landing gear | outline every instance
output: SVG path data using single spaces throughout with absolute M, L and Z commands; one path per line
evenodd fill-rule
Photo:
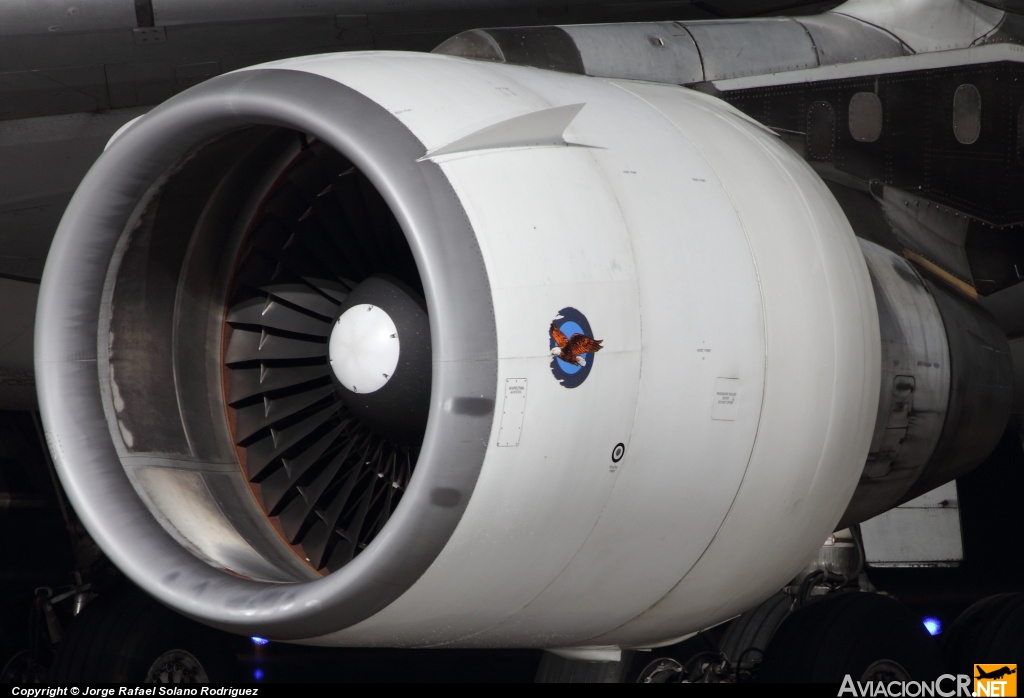
M 684 665 L 678 660 L 672 657 L 663 656 L 650 659 L 640 670 L 636 679 L 636 683 L 682 683 L 686 674 Z
M 723 673 L 728 665 L 716 642 L 707 633 L 701 633 L 676 644 L 655 648 L 649 651 L 638 651 L 634 653 L 632 663 L 624 678 L 624 682 L 634 683 L 717 683 L 723 680 Z
M 764 682 L 822 682 L 839 683 L 848 675 L 855 681 L 893 681 L 934 679 L 942 672 L 938 646 L 912 612 L 894 599 L 873 593 L 847 592 L 827 596 L 794 612 L 782 623 L 768 647 L 758 679 Z
M 231 649 L 237 641 L 235 637 L 199 624 L 164 607 L 134 587 L 108 592 L 86 606 L 70 624 L 54 658 L 50 676 L 52 682 L 185 683 L 228 683 L 238 679 L 238 663 Z
M 722 639 L 721 648 L 722 654 L 730 663 L 736 682 L 748 682 L 752 680 L 765 655 L 765 651 L 780 626 L 789 614 L 794 602 L 793 597 L 781 590 L 755 608 L 746 612 L 731 622 Z

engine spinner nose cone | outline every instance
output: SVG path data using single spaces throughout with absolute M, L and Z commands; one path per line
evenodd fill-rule
M 386 385 L 394 374 L 400 358 L 400 341 L 397 327 L 388 313 L 378 306 L 367 304 L 360 304 L 349 308 L 340 316 L 332 329 L 329 342 L 329 359 L 335 376 L 343 386 L 354 393 L 364 394 L 376 392 Z
M 348 412 L 377 435 L 397 445 L 417 449 L 425 431 L 430 408 L 432 364 L 430 325 L 422 295 L 399 280 L 385 275 L 373 275 L 362 281 L 350 292 L 339 310 L 340 316 L 332 331 L 328 349 L 337 389 Z

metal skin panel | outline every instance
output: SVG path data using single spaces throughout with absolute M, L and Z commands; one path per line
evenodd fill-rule
M 839 64 L 886 57 L 897 57 L 905 54 L 906 50 L 900 41 L 887 32 L 847 16 L 831 12 L 815 16 L 801 17 L 796 20 L 804 27 L 814 44 L 818 57 L 819 65 Z
M 781 143 L 716 100 L 676 88 L 602 81 L 448 58 L 366 54 L 340 60 L 323 57 L 288 64 L 343 81 L 396 113 L 430 149 L 531 110 L 587 102 L 564 140 L 589 146 L 479 151 L 437 158 L 459 193 L 482 244 L 498 319 L 500 377 L 529 379 L 522 440 L 516 449 L 497 447 L 497 424 L 474 497 L 447 548 L 412 589 L 377 616 L 320 641 L 347 644 L 512 645 L 647 644 L 733 616 L 787 580 L 832 529 L 855 486 L 871 436 L 877 402 L 878 329 L 867 271 L 845 219 L 819 179 Z M 605 345 L 585 386 L 565 391 L 551 379 L 543 328 L 564 304 L 583 309 Z M 715 380 L 740 377 L 743 390 L 735 422 L 712 421 Z M 639 387 L 630 384 L 630 362 L 638 320 L 642 350 Z M 610 449 L 623 431 L 632 430 L 621 466 L 610 473 Z M 679 322 L 680 298 L 706 298 L 690 323 Z M 765 355 L 772 367 L 771 411 L 761 403 Z M 702 594 L 679 594 L 695 571 Z M 768 312 L 770 340 L 766 350 L 760 318 Z M 766 582 L 741 571 L 751 559 Z M 655 543 L 650 532 L 676 531 Z M 610 97 L 611 85 L 631 96 Z M 710 355 L 697 352 L 710 339 Z
M 716 80 L 810 68 L 819 66 L 818 55 L 811 37 L 802 25 L 790 18 L 772 18 L 772 19 L 690 23 L 685 26 L 700 50 L 706 80 Z
M 966 0 L 906 0 L 902 2 L 879 2 L 875 0 L 849 0 L 831 12 L 849 16 L 890 32 L 916 53 L 934 52 L 968 47 L 995 29 L 1005 15 L 1002 10 Z
M 116 28 L 128 28 L 136 26 L 136 15 L 133 0 L 91 0 L 84 2 L 77 0 L 50 0 L 44 3 L 33 0 L 6 0 L 0 8 L 0 35 L 5 36 L 24 34 L 41 34 Z
M 636 23 L 616 25 L 587 25 L 567 26 L 561 27 L 572 39 L 580 54 L 586 74 L 591 76 L 646 80 L 671 84 L 686 84 L 701 81 L 704 77 L 701 54 L 688 31 L 677 23 Z
M 948 51 L 907 55 L 902 57 L 886 59 L 873 59 L 847 64 L 830 65 L 808 69 L 715 81 L 713 86 L 725 92 L 753 88 L 760 88 L 858 78 L 880 76 L 917 71 L 940 70 L 946 68 L 966 68 L 1003 62 L 1020 63 L 1024 54 L 1024 47 L 1007 43 L 992 43 L 961 49 L 952 49 Z

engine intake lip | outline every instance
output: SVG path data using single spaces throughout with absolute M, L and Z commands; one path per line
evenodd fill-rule
M 489 284 L 476 236 L 457 196 L 438 165 L 422 158 L 426 147 L 393 115 L 360 93 L 328 78 L 288 69 L 259 69 L 223 75 L 176 96 L 118 135 L 84 180 L 66 212 L 52 245 L 40 291 L 35 343 L 39 398 L 48 441 L 66 490 L 92 536 L 122 570 L 151 594 L 189 616 L 241 633 L 255 628 L 275 639 L 308 639 L 327 634 L 366 619 L 395 600 L 419 578 L 444 547 L 461 518 L 479 475 L 492 426 L 497 380 L 496 326 Z M 351 160 L 378 189 L 403 229 L 417 263 L 430 315 L 433 358 L 430 411 L 416 472 L 402 502 L 380 536 L 352 562 L 323 579 L 284 584 L 251 581 L 215 569 L 182 548 L 159 524 L 137 495 L 122 466 L 104 410 L 100 379 L 107 337 L 97 336 L 103 313 L 101 301 L 111 259 L 147 194 L 196 146 L 232 131 L 254 125 L 278 126 L 312 134 Z M 489 409 L 459 409 L 469 401 Z

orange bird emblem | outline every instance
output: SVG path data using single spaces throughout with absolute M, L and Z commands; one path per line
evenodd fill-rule
M 550 327 L 550 335 L 557 346 L 551 349 L 551 354 L 568 363 L 582 367 L 586 365 L 585 353 L 598 352 L 602 347 L 603 340 L 597 340 L 580 333 L 574 333 L 571 338 L 567 338 L 563 332 L 552 323 Z

